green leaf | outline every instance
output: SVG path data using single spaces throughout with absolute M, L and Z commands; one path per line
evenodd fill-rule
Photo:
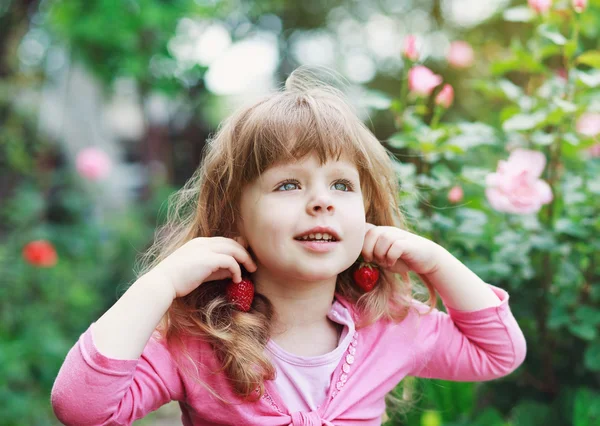
M 360 100 L 364 106 L 379 110 L 385 110 L 389 108 L 392 104 L 392 100 L 390 96 L 384 92 L 378 90 L 372 89 L 368 89 L 360 98 Z
M 556 424 L 558 423 L 552 421 L 553 417 L 551 408 L 547 405 L 538 402 L 530 401 L 523 401 L 511 411 L 514 426 L 547 426 Z
M 549 315 L 548 322 L 548 328 L 555 330 L 559 328 L 563 325 L 568 324 L 571 320 L 570 316 L 566 309 L 562 306 L 558 305 L 554 305 L 551 310 Z
M 505 423 L 501 414 L 496 409 L 491 407 L 487 407 L 476 419 L 474 425 L 477 426 L 504 426 Z
M 555 105 L 565 112 L 571 113 L 576 111 L 578 106 L 571 102 L 562 99 L 557 97 L 555 97 L 552 99 Z
M 591 390 L 584 388 L 578 389 L 574 400 L 572 426 L 595 426 L 599 424 L 600 420 L 600 394 Z
M 600 371 L 600 340 L 596 340 L 590 344 L 586 349 L 584 353 L 584 364 L 587 369 L 594 371 Z
M 531 8 L 527 6 L 519 6 L 507 9 L 503 13 L 503 20 L 511 22 L 530 22 L 535 16 L 535 15 Z
M 555 44 L 563 46 L 568 40 L 557 30 L 550 28 L 547 24 L 543 24 L 538 27 L 538 33 L 544 37 L 550 40 Z
M 556 232 L 576 237 L 583 238 L 587 237 L 589 233 L 588 233 L 586 229 L 579 224 L 567 218 L 559 218 L 555 224 L 555 228 Z
M 522 88 L 516 85 L 510 81 L 506 79 L 501 79 L 498 83 L 498 87 L 501 89 L 508 99 L 515 101 L 520 100 L 523 95 L 523 91 Z
M 588 70 L 590 71 L 573 70 L 576 74 L 577 79 L 585 85 L 589 87 L 596 87 L 600 86 L 600 70 Z
M 417 143 L 416 139 L 414 137 L 411 133 L 397 132 L 391 136 L 387 141 L 389 145 L 395 148 L 399 148 L 410 147 Z
M 579 306 L 575 312 L 575 317 L 582 322 L 587 323 L 594 325 L 600 325 L 600 309 L 595 308 L 590 306 Z M 600 362 L 600 357 L 598 361 Z
M 535 131 L 531 136 L 531 141 L 536 145 L 543 146 L 547 146 L 553 143 L 556 137 L 552 134 L 540 131 Z
M 442 418 L 439 412 L 431 410 L 427 410 L 422 414 L 421 419 L 420 425 L 423 426 L 442 426 Z
M 464 166 L 461 172 L 462 176 L 468 181 L 472 183 L 476 183 L 485 186 L 485 180 L 487 175 L 491 173 L 490 170 L 477 167 Z
M 537 125 L 541 123 L 546 119 L 547 115 L 545 112 L 539 111 L 532 114 L 517 114 L 513 116 L 504 122 L 502 126 L 505 131 L 518 131 L 529 130 L 534 129 Z
M 595 68 L 600 68 L 600 51 L 596 50 L 592 50 L 594 51 L 589 51 L 585 52 L 576 59 L 577 64 L 583 64 L 588 65 Z
M 565 45 L 564 49 L 565 55 L 566 57 L 571 58 L 575 53 L 577 48 L 577 44 L 576 40 L 569 40 Z
M 400 113 L 402 112 L 403 108 L 402 102 L 398 99 L 393 99 L 390 104 L 390 109 L 395 112 Z
M 585 323 L 575 324 L 571 323 L 573 324 L 569 324 L 569 331 L 576 336 L 581 338 L 581 339 L 590 341 L 595 339 L 597 335 L 597 329 L 593 325 Z

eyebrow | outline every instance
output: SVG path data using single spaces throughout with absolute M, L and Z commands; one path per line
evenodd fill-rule
M 330 171 L 336 173 L 350 172 L 357 178 L 359 178 L 359 173 L 354 167 L 346 165 L 337 165 L 332 167 Z M 280 170 L 295 172 L 304 172 L 309 170 L 305 167 L 289 164 L 287 165 L 278 166 Z

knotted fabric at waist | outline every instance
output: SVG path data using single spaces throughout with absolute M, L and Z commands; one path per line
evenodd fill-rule
M 335 426 L 334 424 L 327 420 L 322 419 L 317 411 L 305 412 L 299 411 L 291 414 L 292 422 L 290 426 Z

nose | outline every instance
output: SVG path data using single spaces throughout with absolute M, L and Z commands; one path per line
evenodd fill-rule
M 328 213 L 330 214 L 334 212 L 334 207 L 331 195 L 324 192 L 315 195 L 307 205 L 308 214 L 321 214 Z

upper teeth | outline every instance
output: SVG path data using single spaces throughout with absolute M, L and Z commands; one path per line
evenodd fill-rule
M 327 240 L 331 240 L 335 239 L 334 237 L 327 233 L 317 233 L 315 234 L 311 234 L 304 236 L 303 236 L 299 238 L 303 240 L 312 239 L 310 240 L 315 239 L 319 240 L 320 239 Z

